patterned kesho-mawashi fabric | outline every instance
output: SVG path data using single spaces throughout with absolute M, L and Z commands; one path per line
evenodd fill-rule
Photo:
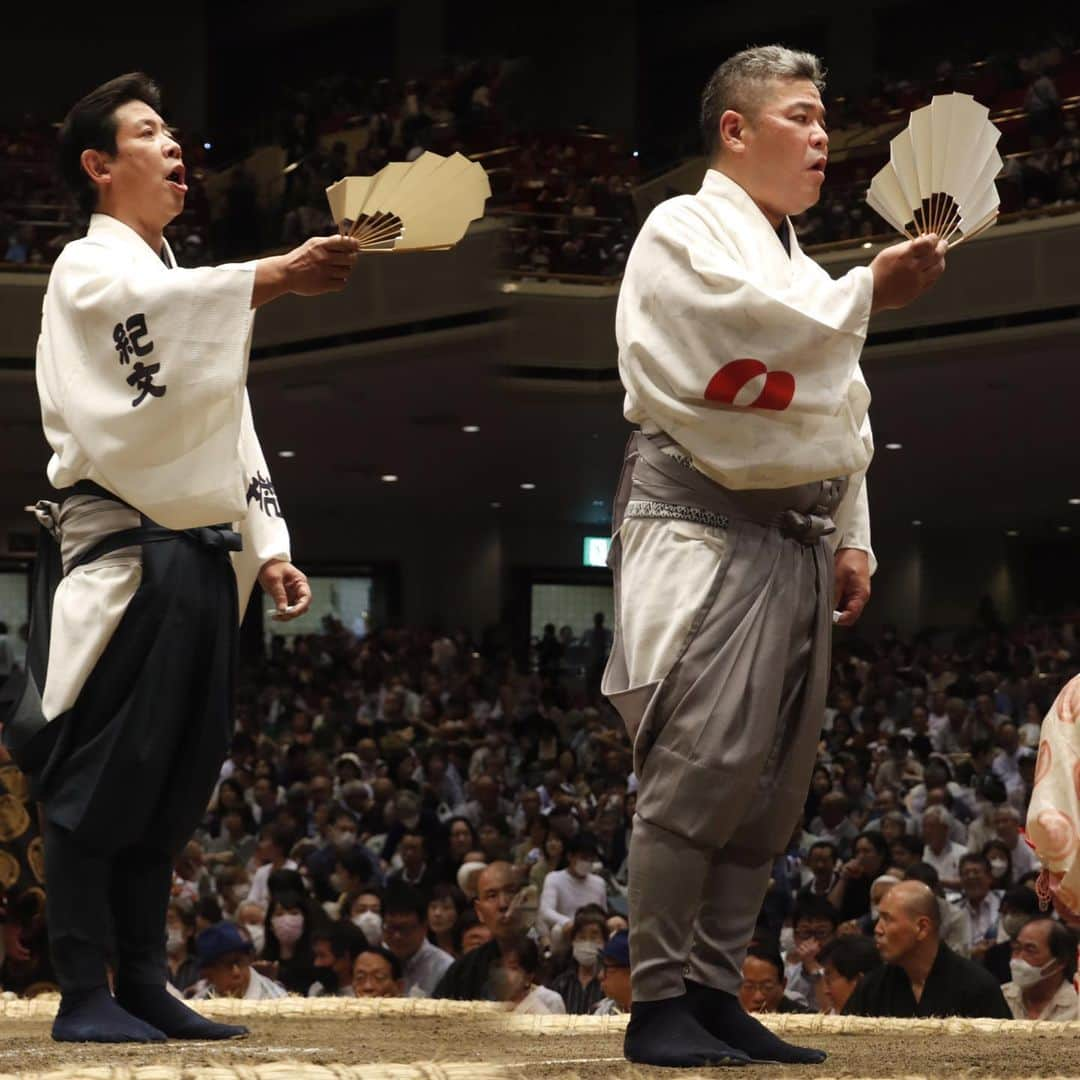
M 1080 915 L 1080 676 L 1076 676 L 1062 689 L 1043 721 L 1032 796 L 1028 812 L 1026 834 L 1046 870 L 1039 884 L 1070 911 Z

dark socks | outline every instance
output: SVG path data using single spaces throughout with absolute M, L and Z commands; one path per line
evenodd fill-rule
M 717 1065 L 744 1065 L 750 1063 L 747 1055 L 710 1034 L 692 1012 L 687 994 L 676 998 L 645 1002 L 633 1002 L 624 1042 L 624 1055 L 630 1062 L 664 1067 L 689 1068 Z
M 117 999 L 130 1013 L 152 1025 L 169 1038 L 199 1040 L 223 1040 L 241 1037 L 249 1033 L 246 1027 L 219 1023 L 206 1019 L 169 993 L 164 986 L 148 985 L 121 985 Z
M 820 1064 L 826 1060 L 827 1055 L 824 1051 L 796 1046 L 785 1042 L 744 1010 L 736 997 L 724 991 L 686 980 L 688 996 L 693 1003 L 696 1016 L 709 1033 L 741 1051 L 753 1061 L 789 1064 Z
M 130 1013 L 118 1004 L 106 988 L 102 987 L 93 990 L 63 994 L 52 1032 L 52 1038 L 57 1041 L 114 1043 L 133 1042 L 163 1042 L 167 1038 L 162 1031 Z

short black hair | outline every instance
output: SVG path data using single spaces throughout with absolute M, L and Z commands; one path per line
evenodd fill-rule
M 514 935 L 511 941 L 501 946 L 501 952 L 504 959 L 507 954 L 512 954 L 517 957 L 521 968 L 526 974 L 535 975 L 540 966 L 539 950 L 535 941 L 526 934 L 522 933 Z
M 910 880 L 919 881 L 923 883 L 936 893 L 940 886 L 940 877 L 935 868 L 926 862 L 920 861 L 906 870 L 904 874 L 904 880 Z
M 917 837 L 909 834 L 905 834 L 896 838 L 890 845 L 890 853 L 893 846 L 901 846 L 912 855 L 921 856 L 925 846 Z
M 361 930 L 350 923 L 336 923 L 323 928 L 312 934 L 311 940 L 313 945 L 316 941 L 327 941 L 335 958 L 340 959 L 347 955 L 353 959 L 368 948 L 367 939 Z
M 808 855 L 817 849 L 827 849 L 830 853 L 834 861 L 838 861 L 840 857 L 840 853 L 837 845 L 830 841 L 824 840 L 813 842 L 808 851 Z
M 853 980 L 859 975 L 868 973 L 881 965 L 882 961 L 873 939 L 863 935 L 845 935 L 834 939 L 823 946 L 817 958 L 822 965 L 831 964 L 840 975 L 849 980 Z
M 980 865 L 984 869 L 988 876 L 992 876 L 992 872 L 988 858 L 985 854 L 978 852 L 969 852 L 960 857 L 958 865 L 961 872 L 964 866 L 973 863 Z
M 567 855 L 586 854 L 598 855 L 600 851 L 599 844 L 595 836 L 588 832 L 583 831 L 572 837 L 565 845 Z
M 417 889 L 400 882 L 396 882 L 387 888 L 383 901 L 383 919 L 392 914 L 415 914 L 420 923 L 426 923 L 427 915 L 427 904 L 424 897 Z
M 1062 963 L 1064 979 L 1067 984 L 1071 984 L 1077 972 L 1077 939 L 1073 931 L 1056 921 L 1046 917 L 1045 919 L 1050 925 L 1048 945 L 1051 956 Z
M 1037 893 L 1026 886 L 1013 886 L 1004 892 L 1001 901 L 1001 907 L 1008 907 L 1012 911 L 1029 916 L 1033 918 L 1038 916 L 1040 912 L 1040 904 Z
M 782 983 L 785 979 L 785 965 L 778 948 L 770 944 L 758 943 L 749 945 L 746 952 L 746 956 L 767 962 L 777 971 L 778 977 Z
M 97 188 L 82 167 L 81 156 L 84 150 L 93 149 L 112 155 L 117 153 L 116 137 L 117 129 L 115 111 L 130 101 L 142 101 L 161 114 L 161 95 L 157 84 L 143 72 L 130 72 L 108 81 L 86 95 L 71 108 L 64 120 L 59 135 L 58 166 L 62 179 L 75 197 L 82 212 L 88 216 L 95 211 L 98 199 Z
M 362 955 L 366 953 L 373 953 L 383 958 L 390 966 L 394 981 L 399 982 L 403 979 L 403 969 L 401 961 L 388 949 L 382 946 L 371 946 L 369 945 L 358 952 L 354 958 L 354 966 L 356 960 Z
M 840 914 L 834 905 L 827 898 L 811 894 L 804 894 L 799 898 L 792 915 L 792 926 L 794 927 L 802 920 L 819 919 L 829 921 L 835 929 L 842 920 Z

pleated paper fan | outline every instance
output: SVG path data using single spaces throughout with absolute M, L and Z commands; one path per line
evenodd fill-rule
M 456 152 L 448 158 L 426 151 L 413 162 L 389 164 L 372 177 L 346 177 L 327 188 L 327 195 L 333 217 L 341 233 L 359 240 L 364 251 L 407 251 L 448 250 L 464 236 L 470 222 L 482 216 L 485 202 L 492 192 L 483 166 Z
M 929 105 L 912 112 L 908 126 L 890 141 L 890 162 L 875 175 L 866 198 L 869 205 L 898 231 L 909 238 L 935 233 L 952 247 L 992 226 L 998 217 L 1000 199 L 994 182 L 1002 167 L 1002 160 L 996 148 L 1001 132 L 989 119 L 989 110 L 968 94 L 955 93 L 935 96 Z

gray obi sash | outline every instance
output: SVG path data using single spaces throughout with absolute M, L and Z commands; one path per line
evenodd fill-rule
M 695 468 L 687 456 L 665 452 L 664 448 L 677 445 L 666 435 L 631 434 L 613 509 L 613 535 L 626 519 L 643 518 L 683 520 L 723 529 L 734 519 L 778 528 L 783 535 L 810 546 L 836 530 L 832 517 L 847 490 L 848 477 L 829 479 L 786 488 L 733 490 L 720 485 Z

